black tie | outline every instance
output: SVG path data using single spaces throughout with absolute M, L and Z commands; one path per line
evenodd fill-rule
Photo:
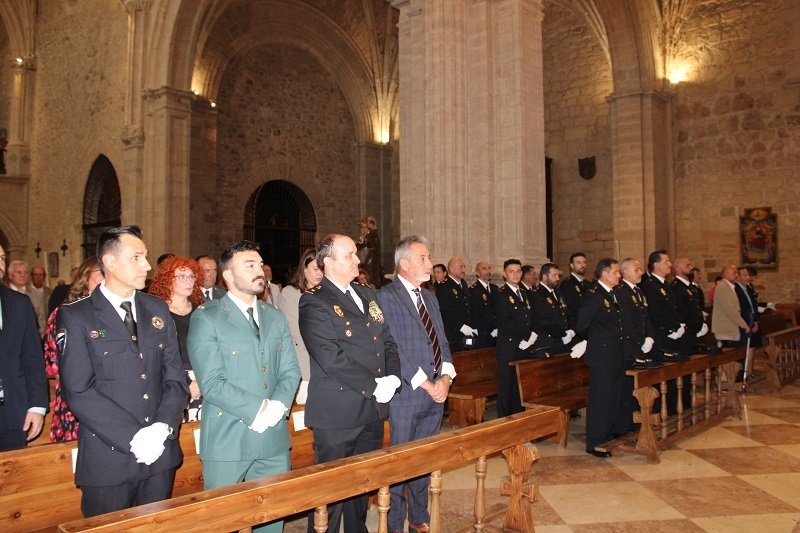
M 636 286 L 633 287 L 639 303 L 643 303 L 643 297 L 640 289 Z
M 440 345 L 433 325 L 425 305 L 421 297 L 421 292 L 418 287 L 412 290 L 416 296 L 416 303 L 417 309 L 432 346 L 434 359 L 434 372 L 438 372 L 441 366 L 442 359 Z
M 247 310 L 248 318 L 249 316 L 248 320 L 253 330 L 256 335 L 259 335 L 260 333 L 259 327 L 255 320 L 254 315 L 254 311 L 253 307 L 248 307 Z
M 212 299 L 212 289 L 206 289 L 206 295 L 205 293 L 206 299 L 206 300 L 211 301 Z
M 136 342 L 137 338 L 137 328 L 136 323 L 133 317 L 132 308 L 132 303 L 129 301 L 123 301 L 119 306 L 125 311 L 125 315 L 123 321 L 133 341 Z

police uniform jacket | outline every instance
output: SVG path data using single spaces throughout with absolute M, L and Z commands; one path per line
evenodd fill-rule
M 517 347 L 520 342 L 529 338 L 532 330 L 531 307 L 523 290 L 521 299 L 516 295 L 508 284 L 504 284 L 493 292 L 494 302 L 498 329 L 496 353 L 498 361 L 506 362 L 526 357 L 525 353 Z
M 480 281 L 476 281 L 469 287 L 470 301 L 470 312 L 471 326 L 478 330 L 478 337 L 490 337 L 491 333 L 496 327 L 496 320 L 492 295 L 499 288 L 493 284 L 489 284 L 491 290 L 487 290 Z
M 258 315 L 259 333 L 255 332 L 248 319 L 226 293 L 221 300 L 214 300 L 199 307 L 192 313 L 188 338 L 188 351 L 203 397 L 203 413 L 200 436 L 200 456 L 205 461 L 238 461 L 271 458 L 290 449 L 287 421 L 284 417 L 276 425 L 260 434 L 249 429 L 264 399 L 280 401 L 287 408 L 291 407 L 300 378 L 300 370 L 287 321 L 283 314 L 267 302 L 258 300 L 253 304 Z
M 146 479 L 154 474 L 177 467 L 183 457 L 176 437 L 188 397 L 188 387 L 180 355 L 176 330 L 166 303 L 152 296 L 137 291 L 134 297 L 136 312 L 137 338 L 132 338 L 116 310 L 98 288 L 88 297 L 62 307 L 57 315 L 57 334 L 61 351 L 59 359 L 62 391 L 68 404 L 80 423 L 78 438 L 78 452 L 75 481 L 77 485 L 108 486 Z M 164 442 L 165 450 L 160 458 L 149 466 L 137 462 L 130 450 L 130 442 L 139 429 L 161 421 L 172 429 L 172 435 Z
M 299 319 L 300 331 L 310 356 L 310 380 L 305 412 L 305 423 L 312 427 L 335 429 L 354 428 L 388 417 L 388 404 L 376 403 L 373 393 L 376 387 L 375 378 L 392 375 L 400 377 L 400 364 L 397 346 L 386 323 L 374 291 L 365 285 L 351 283 L 349 287 L 360 299 L 364 309 L 363 314 L 354 302 L 325 276 L 322 283 L 301 295 L 299 307 Z
M 566 352 L 567 348 L 561 340 L 569 328 L 567 305 L 558 290 L 552 291 L 541 285 L 532 298 L 532 327 L 538 336 L 536 343 L 537 347 L 547 348 L 552 355 Z
M 577 333 L 587 341 L 586 351 L 584 355 L 585 364 L 590 367 L 623 368 L 623 340 L 624 336 L 620 308 L 617 302 L 614 291 L 607 291 L 599 284 L 595 284 L 582 296 L 581 305 L 578 318 Z
M 569 329 L 576 331 L 579 309 L 580 311 L 581 298 L 588 290 L 590 286 L 589 282 L 585 280 L 579 281 L 575 276 L 571 274 L 562 280 L 559 286 L 559 290 L 567 306 L 567 310 Z
M 695 338 L 697 333 L 701 331 L 704 322 L 703 315 L 703 303 L 699 298 L 691 283 L 688 284 L 675 277 L 671 284 L 676 303 L 680 317 L 680 322 L 685 323 L 687 330 L 685 334 L 690 341 Z
M 647 299 L 649 316 L 654 329 L 654 334 L 655 345 L 659 350 L 667 352 L 680 351 L 683 347 L 686 339 L 691 339 L 691 332 L 686 331 L 680 339 L 672 339 L 667 336 L 680 328 L 681 320 L 676 298 L 670 286 L 659 280 L 655 275 L 651 275 L 641 282 L 641 288 Z
M 647 337 L 653 337 L 653 332 L 647 309 L 647 300 L 642 291 L 630 287 L 625 281 L 621 281 L 614 290 L 620 311 L 624 336 L 623 345 L 625 361 L 630 364 L 634 358 L 642 355 L 641 347 Z
M 459 284 L 452 278 L 448 276 L 444 283 L 438 284 L 436 288 L 436 294 L 443 320 L 446 334 L 451 350 L 464 349 L 463 336 L 459 329 L 465 324 L 472 327 L 470 311 L 470 293 L 464 280 Z

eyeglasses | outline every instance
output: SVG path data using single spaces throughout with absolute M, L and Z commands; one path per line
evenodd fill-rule
M 181 281 L 195 281 L 197 277 L 193 274 L 185 275 L 187 274 L 177 274 L 179 275 L 175 275 L 175 279 Z

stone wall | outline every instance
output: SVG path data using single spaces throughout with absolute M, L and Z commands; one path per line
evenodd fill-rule
M 12 57 L 12 53 L 10 49 L 7 30 L 0 19 L 0 128 L 5 128 L 8 132 L 10 128 L 9 120 L 10 112 L 10 98 L 12 90 L 12 70 L 10 64 Z
M 800 166 L 800 86 L 796 66 L 800 61 L 800 45 L 793 35 L 792 23 L 797 24 L 796 0 L 716 0 L 699 3 L 693 15 L 683 26 L 677 56 L 690 66 L 688 79 L 675 88 L 673 119 L 675 173 L 677 254 L 688 256 L 705 271 L 707 290 L 724 263 L 740 263 L 739 218 L 746 208 L 769 206 L 778 214 L 779 268 L 777 272 L 761 272 L 756 281 L 762 297 L 775 301 L 797 301 L 800 297 L 800 184 L 797 173 Z
M 212 203 L 194 205 L 193 209 L 211 210 L 219 214 L 207 231 L 216 231 L 222 244 L 242 237 L 244 207 L 253 191 L 264 182 L 279 179 L 292 182 L 306 193 L 316 212 L 319 236 L 335 231 L 357 236 L 359 212 L 359 183 L 357 178 L 355 132 L 353 119 L 346 100 L 331 76 L 311 54 L 299 48 L 285 45 L 272 45 L 250 49 L 235 59 L 224 75 L 218 105 L 217 159 L 218 165 L 217 194 Z
M 544 80 L 546 155 L 553 159 L 553 190 L 554 259 L 564 270 L 568 271 L 568 258 L 575 250 L 585 252 L 591 268 L 597 259 L 614 253 L 612 212 L 611 155 L 609 120 L 609 109 L 605 98 L 613 91 L 610 67 L 602 48 L 583 19 L 554 3 L 547 3 L 543 26 Z M 578 170 L 578 159 L 595 155 L 597 169 L 595 177 L 588 181 L 580 177 Z
M 31 168 L 28 245 L 27 259 L 35 261 L 32 249 L 38 241 L 44 252 L 58 251 L 61 259 L 60 278 L 67 279 L 71 265 L 79 265 L 83 258 L 81 249 L 83 194 L 90 169 L 99 154 L 105 154 L 114 165 L 121 182 L 122 148 L 120 137 L 124 122 L 124 100 L 126 76 L 127 16 L 122 3 L 116 0 L 83 0 L 79 2 L 41 2 L 38 6 L 36 45 L 37 54 L 31 151 Z M 122 190 L 122 202 L 138 192 L 132 188 Z M 69 247 L 66 257 L 62 257 L 59 249 L 65 238 Z M 127 223 L 142 223 L 142 221 L 123 221 Z

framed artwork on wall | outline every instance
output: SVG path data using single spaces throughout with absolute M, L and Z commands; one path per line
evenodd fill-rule
M 740 219 L 740 225 L 742 266 L 752 266 L 761 271 L 774 271 L 778 269 L 778 245 L 777 216 L 770 207 L 746 208 Z
M 58 252 L 50 252 L 48 255 L 48 269 L 50 277 L 57 278 L 59 275 L 59 259 Z

